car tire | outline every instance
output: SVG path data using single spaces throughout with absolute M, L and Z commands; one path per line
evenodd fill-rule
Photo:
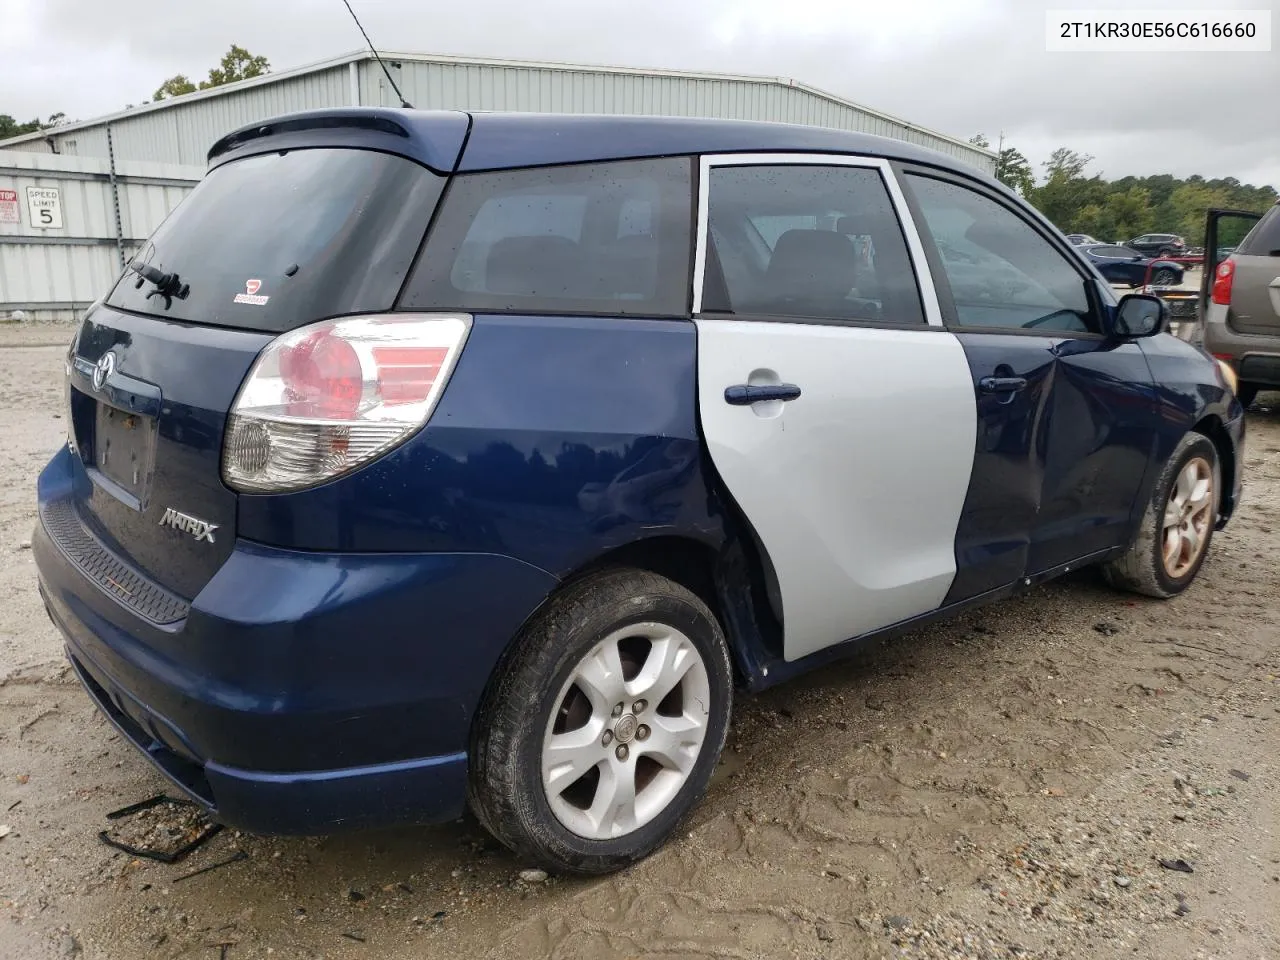
M 1217 520 L 1221 494 L 1221 471 L 1216 447 L 1206 435 L 1193 432 L 1183 437 L 1162 470 L 1143 513 L 1135 540 L 1123 555 L 1102 565 L 1103 576 L 1113 587 L 1157 598 L 1169 598 L 1183 592 L 1195 578 L 1208 553 Z M 1207 492 L 1201 494 L 1200 482 L 1208 480 Z
M 487 689 L 474 723 L 470 749 L 468 800 L 480 823 L 525 861 L 560 874 L 597 875 L 617 870 L 652 853 L 673 833 L 705 792 L 727 737 L 733 691 L 729 649 L 718 621 L 703 600 L 679 584 L 651 572 L 620 567 L 599 572 L 570 585 L 548 603 L 524 629 Z M 646 691 L 660 691 L 682 669 L 672 694 L 655 703 Z M 628 782 L 634 799 L 629 808 L 614 801 L 626 795 Z
M 1174 270 L 1167 268 L 1160 268 L 1155 271 L 1152 277 L 1152 283 L 1156 286 L 1171 286 L 1177 281 L 1177 275 Z
M 1238 385 L 1237 396 L 1243 407 L 1248 408 L 1253 404 L 1260 390 L 1258 384 L 1246 383 L 1241 383 Z

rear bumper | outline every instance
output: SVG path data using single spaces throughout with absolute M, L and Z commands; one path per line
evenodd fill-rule
M 168 778 L 230 825 L 257 832 L 311 835 L 344 827 L 447 820 L 463 810 L 469 725 L 490 674 L 512 637 L 558 582 L 550 574 L 511 558 L 480 554 L 316 554 L 281 550 L 241 541 L 180 622 L 161 626 L 144 619 L 86 576 L 40 522 L 32 541 L 42 595 L 80 679 L 104 713 Z M 46 472 L 41 479 L 41 503 L 64 493 Z
M 110 682 L 102 668 L 69 643 L 67 654 L 86 691 L 110 722 L 172 783 L 219 821 L 256 834 L 313 835 L 366 826 L 436 822 L 455 818 L 462 810 L 466 785 L 466 754 L 462 752 L 396 763 L 331 770 L 278 773 L 244 770 L 183 755 L 168 744 L 183 734 L 119 686 Z
M 1229 307 L 1210 303 L 1203 327 L 1204 346 L 1207 351 L 1215 355 L 1229 358 L 1242 381 L 1265 387 L 1280 387 L 1280 335 L 1261 335 L 1240 333 L 1232 329 L 1229 323 Z

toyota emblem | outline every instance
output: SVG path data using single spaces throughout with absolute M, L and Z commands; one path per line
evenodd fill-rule
M 92 383 L 95 390 L 101 390 L 105 382 L 115 370 L 115 354 L 110 351 L 101 356 L 94 368 L 92 376 Z

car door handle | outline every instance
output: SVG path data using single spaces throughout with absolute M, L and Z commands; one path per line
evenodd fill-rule
M 1026 387 L 1028 381 L 1023 377 L 1002 377 L 991 376 L 982 378 L 979 382 L 981 390 L 986 393 L 1011 393 L 1019 391 Z
M 781 383 L 777 384 L 753 385 L 742 384 L 730 386 L 725 389 L 724 396 L 726 402 L 732 405 L 741 406 L 772 400 L 789 401 L 801 397 L 801 388 L 794 384 Z

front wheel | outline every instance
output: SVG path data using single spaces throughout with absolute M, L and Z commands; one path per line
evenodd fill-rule
M 610 872 L 644 857 L 663 843 L 704 793 L 726 739 L 732 698 L 732 676 L 727 645 L 717 620 L 701 599 L 669 579 L 641 570 L 619 569 L 599 573 L 572 585 L 550 602 L 518 639 L 515 650 L 486 695 L 476 719 L 471 748 L 470 803 L 481 823 L 516 853 L 554 872 L 590 875 Z
M 1220 498 L 1220 470 L 1217 450 L 1210 438 L 1195 432 L 1186 435 L 1175 449 L 1156 483 L 1135 541 L 1122 556 L 1102 566 L 1104 576 L 1113 586 L 1156 598 L 1168 598 L 1183 592 L 1195 578 L 1206 557 L 1216 523 Z

